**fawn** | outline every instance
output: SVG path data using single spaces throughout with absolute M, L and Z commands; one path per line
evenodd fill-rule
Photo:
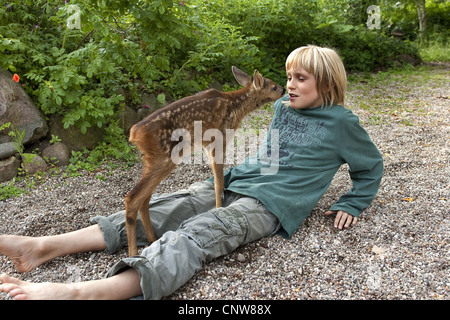
M 188 130 L 191 136 L 194 132 L 194 122 L 202 121 L 202 134 L 209 129 L 216 129 L 225 134 L 226 129 L 237 129 L 245 116 L 252 111 L 265 104 L 281 98 L 285 92 L 284 88 L 275 84 L 272 80 L 262 77 L 256 69 L 253 77 L 233 66 L 232 71 L 237 82 L 245 88 L 231 92 L 223 92 L 213 89 L 206 90 L 195 95 L 178 100 L 156 111 L 132 127 L 130 131 L 130 141 L 136 145 L 142 154 L 144 169 L 142 177 L 137 184 L 127 195 L 125 199 L 127 239 L 129 248 L 128 252 L 129 256 L 137 255 L 136 232 L 136 218 L 139 210 L 147 239 L 151 242 L 156 240 L 150 220 L 149 209 L 150 198 L 160 182 L 172 172 L 176 165 L 171 158 L 172 151 L 177 142 L 173 141 L 172 136 L 173 132 L 178 129 Z M 223 161 L 217 161 L 217 155 L 214 149 L 208 148 L 209 142 L 202 141 L 202 147 L 209 159 L 213 171 L 216 200 L 216 207 L 221 207 L 221 197 L 224 185 Z M 224 141 L 223 151 L 227 147 Z

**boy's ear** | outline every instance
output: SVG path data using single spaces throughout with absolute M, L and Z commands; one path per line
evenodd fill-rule
M 260 73 L 255 69 L 254 73 L 253 82 L 255 87 L 258 88 L 262 88 L 264 83 L 264 79 Z
M 324 92 L 327 93 L 329 93 L 336 85 L 333 83 L 331 83 L 327 85 L 326 84 Z
M 237 82 L 241 85 L 245 87 L 251 84 L 252 80 L 252 77 L 248 75 L 243 71 L 234 66 L 232 66 L 232 71 L 235 78 Z

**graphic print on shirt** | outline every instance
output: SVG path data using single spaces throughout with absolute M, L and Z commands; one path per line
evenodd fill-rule
M 300 114 L 298 114 L 289 111 L 287 107 L 280 107 L 278 116 L 274 118 L 272 130 L 277 128 L 279 137 L 279 158 L 280 164 L 291 167 L 291 160 L 294 155 L 294 150 L 290 150 L 289 144 L 294 144 L 300 147 L 313 147 L 320 146 L 327 133 L 327 130 L 324 125 L 324 121 L 314 120 L 310 120 L 306 117 Z M 270 144 L 268 150 L 271 150 Z

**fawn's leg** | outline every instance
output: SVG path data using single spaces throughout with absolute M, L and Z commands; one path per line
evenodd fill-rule
M 149 242 L 153 242 L 156 241 L 156 237 L 154 233 L 150 219 L 149 207 L 149 203 L 151 198 L 151 194 L 142 204 L 141 208 L 139 209 L 141 220 L 143 224 L 146 235 Z
M 152 179 L 147 186 L 149 190 L 149 194 L 148 196 L 141 205 L 139 210 L 142 222 L 148 241 L 152 242 L 156 241 L 156 237 L 153 230 L 150 218 L 149 205 L 151 197 L 153 193 L 162 180 L 168 176 L 176 167 L 174 163 L 169 159 L 161 159 L 164 160 L 160 162 L 158 168 L 152 171 Z
M 146 200 L 150 198 L 153 191 L 146 187 L 149 182 L 147 181 L 151 180 L 150 173 L 146 172 L 141 178 L 137 185 L 128 193 L 125 199 L 126 220 L 126 224 L 128 247 L 128 252 L 129 256 L 134 256 L 138 254 L 136 234 L 136 222 L 137 216 L 139 209 L 143 210 L 143 206 Z M 147 230 L 148 226 L 145 229 Z M 159 183 L 160 181 L 156 182 Z
M 125 199 L 126 221 L 126 225 L 128 245 L 128 252 L 129 256 L 133 256 L 138 254 L 137 250 L 136 237 L 136 222 L 138 210 L 133 204 L 133 199 L 128 194 Z
M 214 178 L 214 185 L 216 201 L 216 207 L 218 208 L 222 206 L 222 194 L 224 187 L 224 179 L 223 164 L 219 164 L 212 160 L 211 165 L 212 169 Z
M 142 221 L 147 237 L 149 241 L 154 241 L 155 237 L 151 225 L 149 214 L 149 201 L 155 189 L 160 183 L 176 166 L 169 160 L 165 159 L 157 159 L 153 162 L 158 165 L 153 166 L 147 165 L 144 174 L 138 183 L 128 194 L 125 200 L 126 208 L 126 221 L 127 237 L 130 256 L 137 255 L 136 232 L 136 220 L 138 211 L 141 211 L 141 215 Z
M 221 150 L 216 150 L 217 145 L 211 150 L 211 145 L 207 145 L 204 149 L 210 161 L 211 168 L 212 168 L 214 179 L 214 185 L 216 201 L 216 208 L 222 207 L 222 192 L 224 188 L 224 176 L 223 169 L 224 165 L 223 164 L 224 160 L 223 155 L 224 155 L 226 146 L 224 144 Z

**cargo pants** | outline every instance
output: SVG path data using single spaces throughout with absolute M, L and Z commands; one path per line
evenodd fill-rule
M 141 222 L 139 218 L 137 224 L 137 241 L 139 246 L 148 246 L 137 256 L 124 258 L 110 269 L 107 276 L 113 276 L 130 267 L 136 269 L 140 276 L 140 280 L 143 296 L 135 298 L 152 299 L 159 299 L 172 293 L 187 282 L 198 271 L 202 268 L 203 264 L 223 255 L 229 254 L 238 247 L 250 242 L 276 233 L 280 227 L 279 221 L 259 200 L 224 190 L 223 196 L 223 207 L 215 208 L 214 185 L 207 181 L 194 184 L 187 189 L 169 194 L 155 194 L 150 203 L 150 214 L 154 231 L 158 240 L 149 245 Z M 108 253 L 112 253 L 127 245 L 125 218 L 125 212 L 121 211 L 108 217 L 102 216 L 94 217 L 90 222 L 98 224 L 103 233 Z

